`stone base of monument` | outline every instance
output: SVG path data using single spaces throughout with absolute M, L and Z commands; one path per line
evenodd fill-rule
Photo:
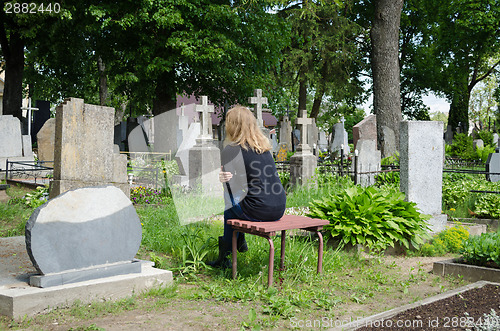
M 96 266 L 91 268 L 79 269 L 51 274 L 30 276 L 29 285 L 43 288 L 74 283 L 89 280 L 121 275 L 136 273 L 141 273 L 142 269 L 142 264 L 144 263 L 148 264 L 150 262 L 146 261 L 134 260 L 135 261 Z
M 436 215 L 431 215 L 431 219 L 428 220 L 428 225 L 432 234 L 438 233 L 444 230 L 445 230 L 447 223 L 447 219 L 448 215 L 446 214 L 438 214 Z
M 142 261 L 136 264 L 141 265 L 141 272 L 113 276 L 44 288 L 29 286 L 30 277 L 35 276 L 36 271 L 31 262 L 26 250 L 24 237 L 11 237 L 9 238 L 0 238 L 0 315 L 6 316 L 15 319 L 32 316 L 58 308 L 68 307 L 75 302 L 87 303 L 105 300 L 116 300 L 130 296 L 155 287 L 170 284 L 174 279 L 171 271 L 154 268 L 152 262 Z
M 111 182 L 107 183 L 99 182 L 89 182 L 74 180 L 54 180 L 50 182 L 50 188 L 49 192 L 50 192 L 49 198 L 51 199 L 65 192 L 76 189 L 81 188 L 90 187 L 94 187 L 106 185 L 110 185 L 114 186 L 118 188 L 128 197 L 130 197 L 130 184 L 126 183 L 121 183 Z

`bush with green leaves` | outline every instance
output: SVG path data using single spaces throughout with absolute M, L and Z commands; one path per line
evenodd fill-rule
M 453 142 L 451 145 L 450 152 L 451 156 L 455 156 L 467 160 L 476 160 L 476 154 L 473 148 L 473 138 L 464 133 L 457 133 L 453 138 Z
M 485 146 L 490 145 L 488 146 L 493 146 L 494 142 L 493 141 L 493 133 L 489 131 L 485 130 L 481 130 L 477 132 L 476 133 L 476 139 L 480 139 L 483 141 L 484 145 Z
M 500 268 L 500 232 L 493 232 L 491 233 L 483 233 L 478 236 L 471 236 L 464 242 L 464 246 L 461 252 L 463 258 L 466 263 L 483 266 L 491 266 Z
M 359 244 L 367 246 L 372 251 L 382 251 L 390 246 L 394 247 L 395 242 L 399 243 L 408 249 L 412 247 L 418 248 L 427 237 L 428 226 L 426 221 L 430 217 L 420 213 L 415 207 L 416 203 L 404 201 L 404 194 L 395 189 L 370 187 L 365 188 L 358 186 L 354 186 L 341 191 L 336 195 L 326 197 L 321 200 L 314 200 L 310 205 L 310 211 L 308 216 L 329 220 L 330 224 L 324 227 L 332 238 L 339 240 L 341 245 L 350 244 L 355 245 Z
M 448 253 L 458 253 L 462 250 L 464 241 L 469 238 L 469 233 L 466 227 L 460 225 L 450 227 L 442 231 L 436 235 L 428 242 L 422 245 L 418 252 L 419 255 L 426 256 L 440 256 L 444 255 Z

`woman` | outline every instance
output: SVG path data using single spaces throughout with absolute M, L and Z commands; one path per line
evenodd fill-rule
M 218 267 L 230 267 L 230 262 L 228 256 L 230 254 L 233 230 L 227 223 L 227 219 L 240 219 L 254 221 L 277 221 L 283 216 L 286 205 L 286 195 L 277 173 L 273 157 L 270 152 L 271 148 L 269 140 L 258 126 L 256 119 L 253 114 L 247 107 L 237 106 L 228 111 L 226 117 L 226 137 L 225 146 L 221 155 L 222 167 L 218 177 L 224 186 L 224 194 L 226 206 L 224 213 L 224 235 L 219 238 L 219 258 L 207 264 Z M 248 249 L 243 233 L 238 233 L 237 247 L 239 252 L 247 251 Z

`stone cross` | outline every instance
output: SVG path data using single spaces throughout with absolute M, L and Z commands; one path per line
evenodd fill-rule
M 31 98 L 29 98 L 28 101 L 28 107 L 21 107 L 21 110 L 27 110 L 28 128 L 28 130 L 27 134 L 30 135 L 31 133 L 31 112 L 32 110 L 35 111 L 39 109 L 39 108 L 32 107 L 31 100 Z
M 255 89 L 254 92 L 254 97 L 249 97 L 249 103 L 255 105 L 255 113 L 259 127 L 263 127 L 262 110 L 262 105 L 264 104 L 268 105 L 268 101 L 267 98 L 262 97 L 262 90 L 260 89 Z
M 202 104 L 200 105 L 196 105 L 196 111 L 202 113 L 200 114 L 201 120 L 201 133 L 199 138 L 204 139 L 212 139 L 211 129 L 212 129 L 211 117 L 210 113 L 214 113 L 214 106 L 212 105 L 208 105 L 208 97 L 206 96 L 202 96 L 201 98 Z
M 182 103 L 180 109 L 181 113 L 180 116 L 185 116 L 185 105 L 186 104 Z
M 313 121 L 312 118 L 308 118 L 307 111 L 306 109 L 302 110 L 302 116 L 297 118 L 297 124 L 300 125 L 301 137 L 301 143 L 299 147 L 299 150 L 305 151 L 309 151 L 310 150 L 310 146 L 308 145 L 307 138 L 308 136 L 307 131 L 307 129 L 310 124 L 311 126 Z

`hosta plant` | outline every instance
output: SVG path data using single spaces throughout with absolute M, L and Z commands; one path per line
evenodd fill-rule
M 427 220 L 429 216 L 421 214 L 415 207 L 415 203 L 404 201 L 404 194 L 395 189 L 370 187 L 366 188 L 356 186 L 345 189 L 337 194 L 318 200 L 314 200 L 310 205 L 310 211 L 308 216 L 329 220 L 330 224 L 324 227 L 332 238 L 339 240 L 342 245 L 349 244 L 355 245 L 359 244 L 367 246 L 370 250 L 381 251 L 389 247 L 393 247 L 396 242 L 407 248 L 413 247 L 418 248 L 428 236 Z

